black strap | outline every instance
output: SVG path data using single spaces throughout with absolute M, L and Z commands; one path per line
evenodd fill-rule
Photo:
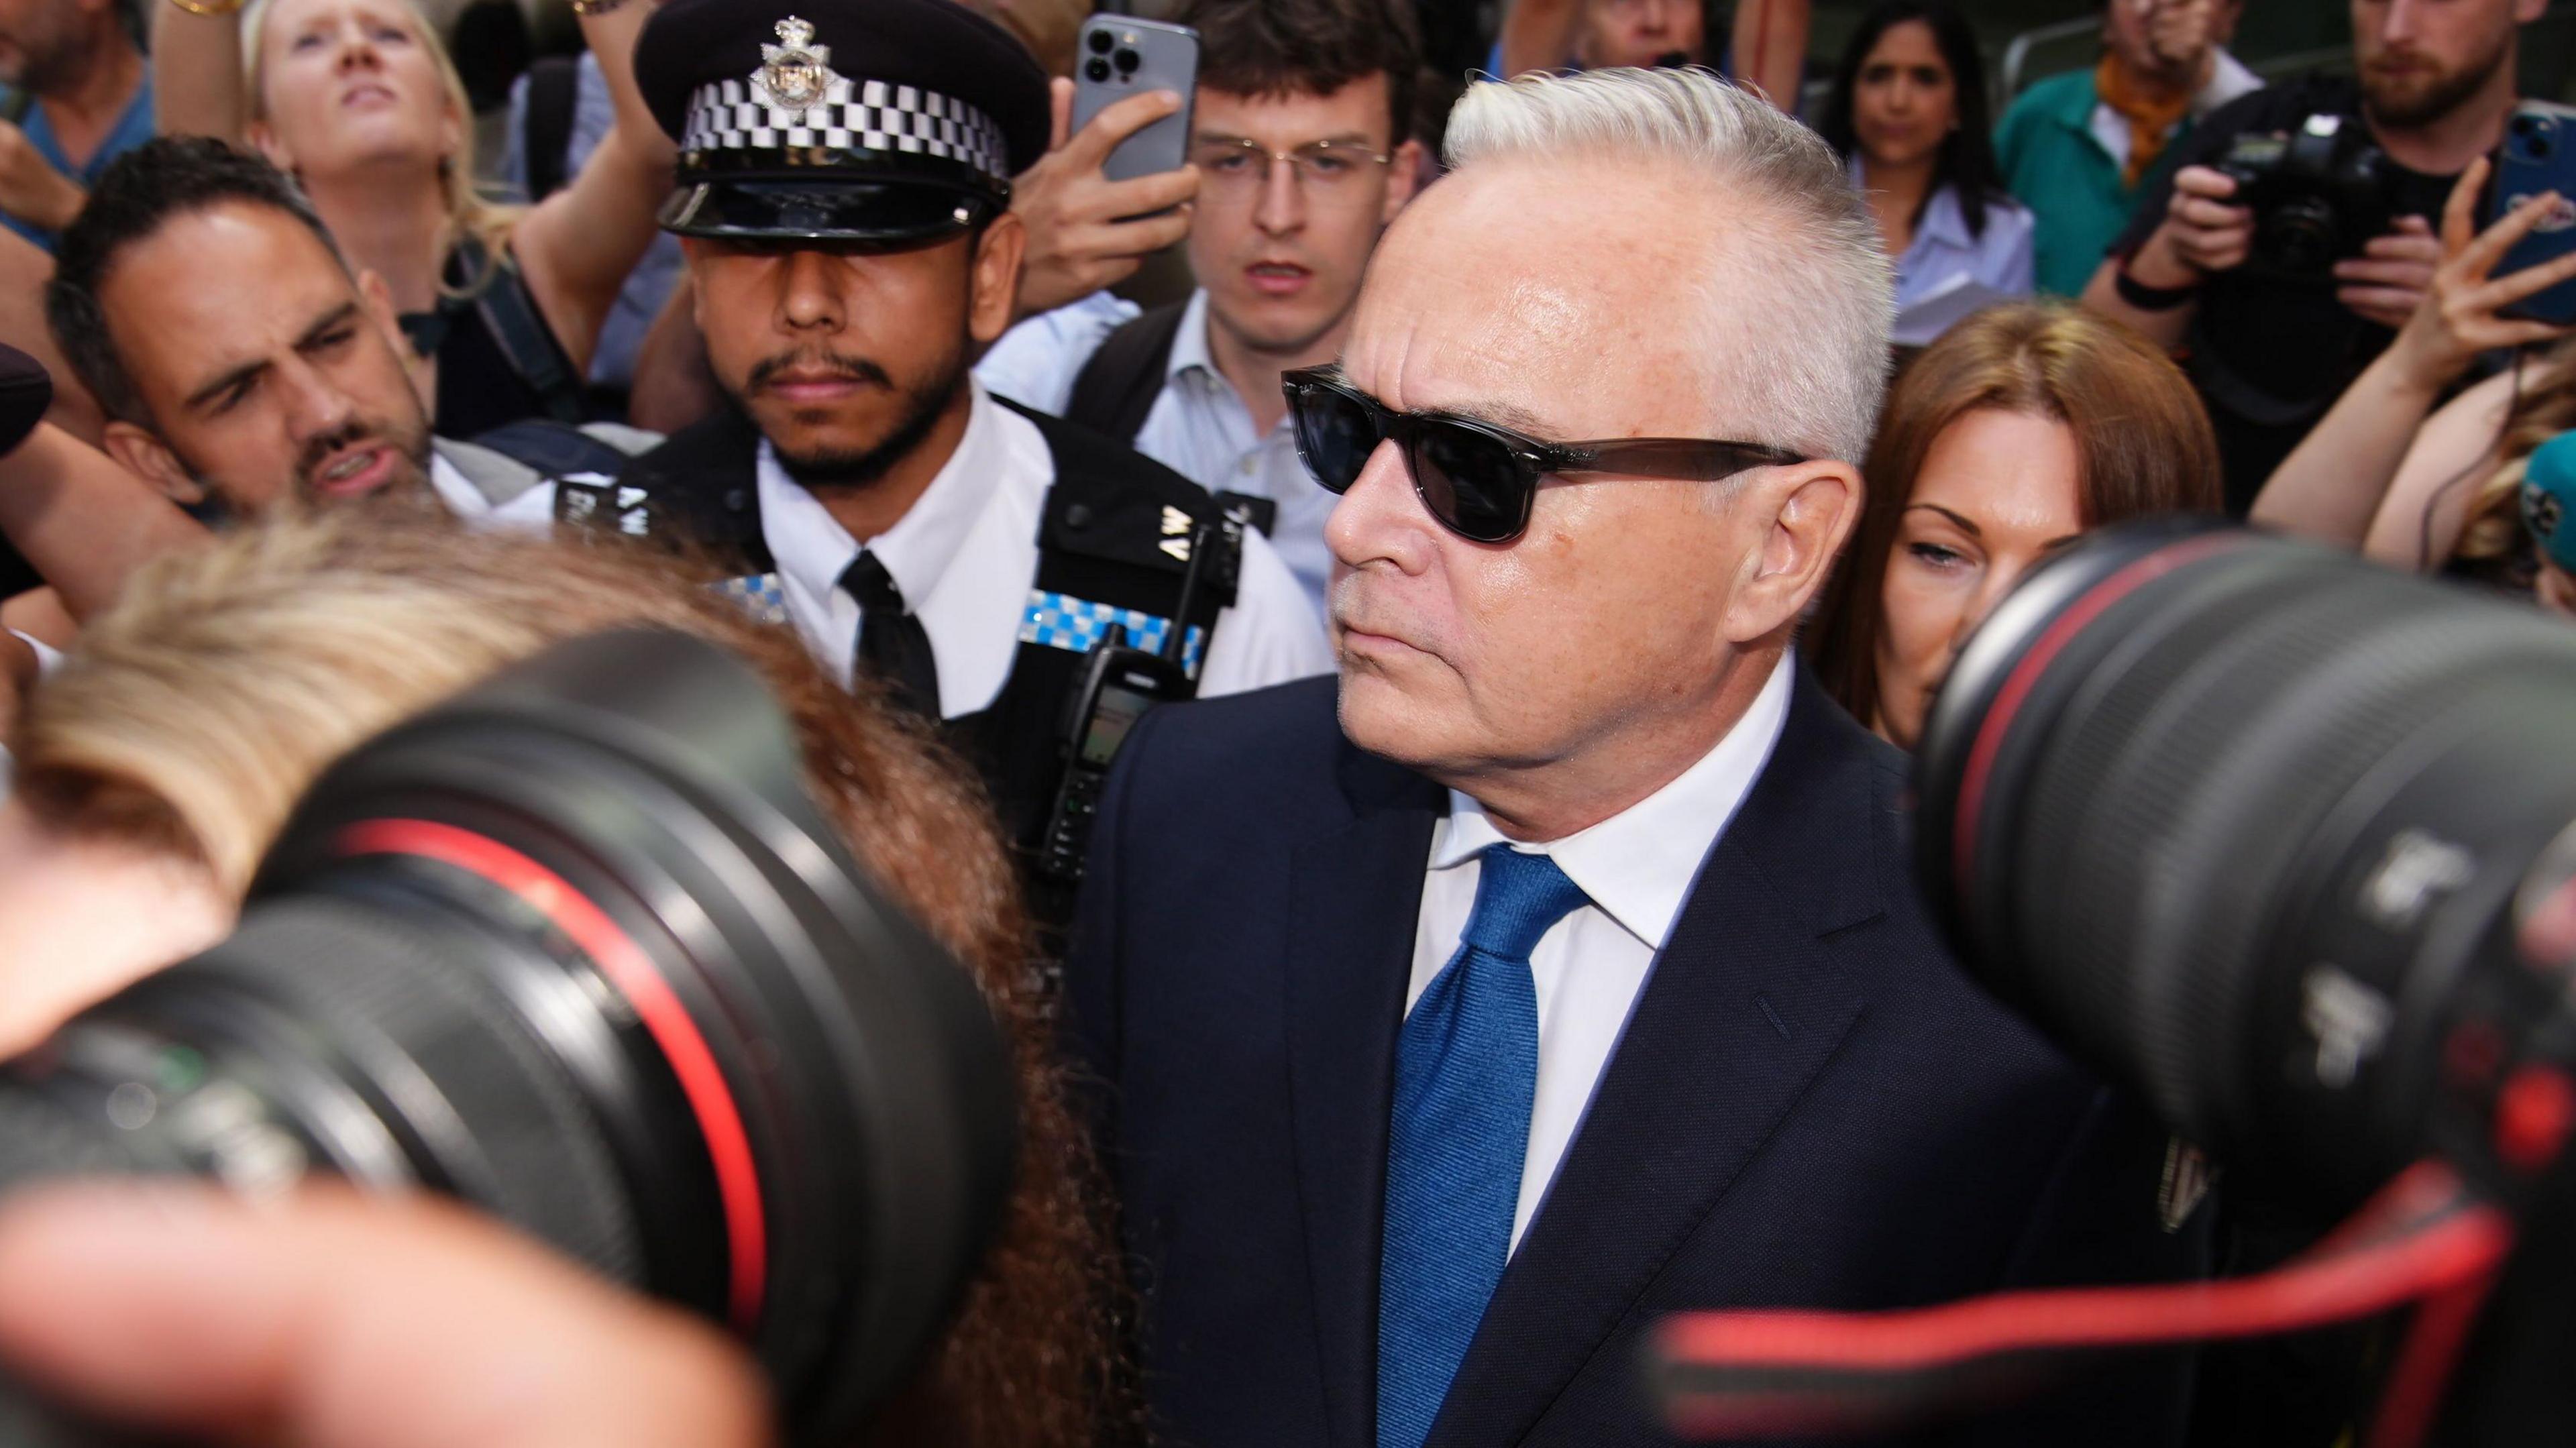
M 520 378 L 538 395 L 547 417 L 576 426 L 587 419 L 587 407 L 582 378 L 571 372 L 559 344 L 514 267 L 491 261 L 479 241 L 469 236 L 458 245 L 467 277 L 481 277 L 487 265 L 504 265 L 506 274 L 494 276 L 475 288 L 469 303 L 478 311 L 491 336 Z M 447 310 L 451 299 L 442 298 L 441 311 Z
M 1186 304 L 1178 301 L 1145 312 L 1111 332 L 1077 376 L 1064 415 L 1065 419 L 1127 444 L 1139 433 L 1162 389 Z
M 547 56 L 536 61 L 528 72 L 528 86 L 522 138 L 526 169 L 527 200 L 533 205 L 563 187 L 569 176 L 569 150 L 577 108 L 579 69 L 577 56 Z

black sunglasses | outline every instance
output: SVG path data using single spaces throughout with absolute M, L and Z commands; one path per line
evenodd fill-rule
M 1393 411 L 1324 368 L 1290 371 L 1282 377 L 1300 456 L 1318 483 L 1338 496 L 1354 485 L 1379 443 L 1393 438 L 1403 451 L 1415 492 L 1435 519 L 1462 537 L 1481 543 L 1508 543 L 1526 529 L 1538 483 L 1547 475 L 1581 472 L 1704 480 L 1720 479 L 1755 467 L 1804 461 L 1798 454 L 1757 444 L 1693 439 L 1622 439 L 1550 443 L 1472 418 Z

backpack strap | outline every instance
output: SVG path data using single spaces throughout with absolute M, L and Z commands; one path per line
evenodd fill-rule
M 1149 310 L 1112 331 L 1084 366 L 1073 386 L 1063 418 L 1122 443 L 1131 443 L 1141 429 L 1162 389 L 1187 302 L 1176 302 Z
M 569 178 L 569 151 L 577 109 L 579 69 L 577 56 L 547 56 L 536 61 L 529 70 L 522 139 L 526 170 L 527 200 L 533 205 L 560 189 Z
M 583 378 L 573 372 L 560 344 L 538 311 L 519 271 L 506 258 L 492 259 L 478 240 L 469 236 L 458 245 L 468 276 L 480 276 L 488 266 L 499 270 L 475 290 L 471 302 L 514 371 L 539 396 L 547 417 L 578 427 L 588 416 Z

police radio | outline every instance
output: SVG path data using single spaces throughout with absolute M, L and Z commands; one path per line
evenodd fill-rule
M 1189 621 L 1205 586 L 1231 587 L 1231 578 L 1211 580 L 1210 570 L 1230 571 L 1241 547 L 1241 522 L 1231 517 L 1198 525 L 1191 534 L 1190 561 L 1160 654 L 1131 647 L 1125 626 L 1111 623 L 1088 657 L 1078 686 L 1072 693 L 1059 746 L 1065 769 L 1036 863 L 1040 874 L 1067 883 L 1079 882 L 1101 791 L 1119 748 L 1142 715 L 1155 705 L 1194 698 L 1196 683 L 1185 663 Z

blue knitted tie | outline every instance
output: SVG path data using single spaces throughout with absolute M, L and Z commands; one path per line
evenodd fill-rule
M 1399 1040 L 1387 1167 L 1379 1308 L 1377 1448 L 1420 1448 L 1504 1269 L 1519 1194 L 1537 1074 L 1538 1026 L 1530 953 L 1550 927 L 1589 899 L 1550 858 L 1494 846 L 1483 851 L 1476 900 L 1461 946 L 1406 1016 Z

